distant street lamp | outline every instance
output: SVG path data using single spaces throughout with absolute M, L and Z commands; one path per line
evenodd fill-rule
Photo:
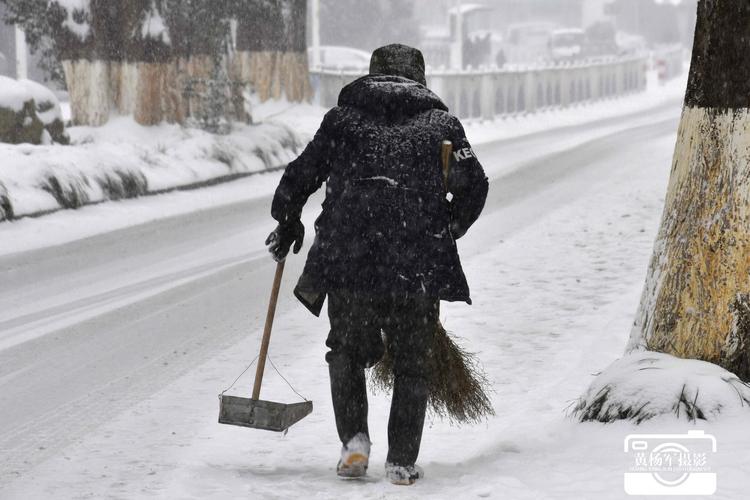
M 321 63 L 320 58 L 320 0 L 311 0 L 312 34 L 311 39 L 313 57 L 312 55 L 312 64 L 313 68 L 319 68 Z
M 455 26 L 454 30 L 455 38 L 453 45 L 453 49 L 452 66 L 456 69 L 462 70 L 463 66 L 463 25 L 462 4 L 462 0 L 455 0 L 455 16 L 454 18 Z

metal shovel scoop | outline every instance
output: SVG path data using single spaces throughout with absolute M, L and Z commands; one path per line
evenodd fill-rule
M 312 401 L 290 404 L 259 400 L 260 392 L 273 322 L 284 266 L 284 261 L 278 263 L 274 279 L 273 285 L 256 372 L 252 398 L 250 399 L 221 394 L 219 398 L 220 402 L 219 423 L 280 432 L 285 431 L 291 426 L 312 412 L 313 406 Z

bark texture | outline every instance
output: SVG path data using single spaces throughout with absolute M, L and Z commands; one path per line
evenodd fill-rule
M 308 100 L 312 93 L 309 82 L 305 40 L 306 4 L 305 0 L 244 0 L 233 2 L 158 0 L 92 0 L 83 3 L 85 11 L 67 11 L 71 3 L 50 2 L 49 14 L 58 53 L 61 58 L 71 98 L 73 121 L 81 125 L 103 125 L 111 113 L 132 114 L 138 123 L 148 126 L 162 122 L 185 123 L 189 117 L 202 117 L 214 112 L 206 96 L 209 81 L 215 78 L 217 69 L 226 70 L 234 82 L 228 82 L 226 92 L 234 118 L 249 121 L 244 105 L 242 84 L 252 85 L 262 100 L 285 97 L 292 101 Z M 227 43 L 229 20 L 233 15 L 238 19 L 237 50 L 230 59 Z M 71 26 L 71 16 L 79 23 Z
M 77 59 L 79 60 L 63 60 L 62 64 L 69 92 L 72 118 L 73 123 L 77 125 L 84 125 L 99 126 L 107 122 L 110 114 L 110 105 L 111 101 L 109 67 L 106 62 L 98 60 Z
M 285 97 L 289 100 L 297 102 L 311 99 L 312 94 L 309 79 L 305 32 L 306 22 L 306 0 L 265 0 L 254 2 L 242 2 L 238 9 L 237 51 L 232 64 L 232 74 L 234 78 L 253 87 L 261 101 Z
M 692 55 L 691 69 L 685 101 L 685 105 L 691 107 L 717 108 L 727 110 L 750 107 L 750 2 L 742 0 L 701 0 L 698 5 L 698 18 Z
M 735 373 L 744 380 L 750 380 L 750 205 L 750 51 L 747 46 L 750 35 L 750 3 L 737 0 L 702 0 L 699 4 L 695 43 L 685 103 L 680 125 L 662 221 L 643 294 L 627 350 L 646 349 L 715 363 Z

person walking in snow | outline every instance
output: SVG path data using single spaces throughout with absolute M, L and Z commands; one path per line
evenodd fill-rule
M 393 358 L 394 386 L 388 428 L 387 478 L 395 484 L 412 484 L 424 474 L 417 464 L 427 402 L 428 355 L 438 322 L 439 300 L 471 302 L 469 290 L 459 259 L 455 240 L 463 236 L 482 212 L 488 189 L 488 180 L 467 139 L 459 121 L 426 85 L 423 56 L 419 50 L 395 43 L 373 51 L 369 74 L 344 87 L 334 108 L 327 113 L 313 139 L 299 157 L 287 165 L 273 199 L 271 212 L 278 225 L 265 242 L 276 261 L 284 261 L 292 245 L 295 254 L 301 249 L 305 231 L 300 217 L 307 198 L 326 182 L 326 194 L 321 214 L 315 222 L 316 236 L 294 294 L 315 316 L 320 314 L 326 295 L 331 328 L 326 343 L 332 396 L 337 430 L 343 446 L 336 473 L 343 477 L 360 477 L 366 474 L 371 444 L 367 419 L 368 407 L 364 369 L 372 366 L 384 355 L 384 340 Z M 444 185 L 439 148 L 445 139 L 454 145 L 449 177 Z

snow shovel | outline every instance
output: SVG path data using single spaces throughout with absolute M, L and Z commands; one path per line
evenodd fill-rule
M 287 404 L 261 400 L 259 398 L 275 312 L 284 266 L 284 261 L 277 264 L 258 361 L 252 396 L 250 399 L 220 394 L 220 404 L 219 423 L 279 432 L 283 432 L 312 412 L 313 406 L 312 401 L 305 401 L 301 403 Z

